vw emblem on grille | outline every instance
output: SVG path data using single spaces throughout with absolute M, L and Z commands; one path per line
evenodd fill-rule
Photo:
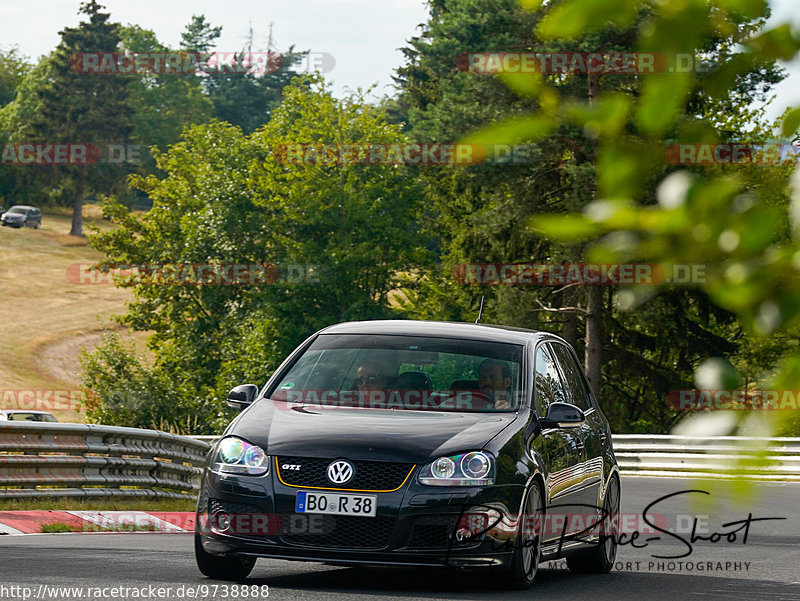
M 352 464 L 345 460 L 336 460 L 327 467 L 327 477 L 332 483 L 339 484 L 343 484 L 351 480 L 354 474 L 354 468 Z

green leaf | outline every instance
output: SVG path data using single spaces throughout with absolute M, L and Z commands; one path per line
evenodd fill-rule
M 728 12 L 745 17 L 752 18 L 756 18 L 762 16 L 766 16 L 768 9 L 768 3 L 764 0 L 713 0 L 713 3 Z
M 760 58 L 776 60 L 792 60 L 797 52 L 800 48 L 800 39 L 794 37 L 791 28 L 790 24 L 785 24 L 764 32 L 747 43 L 747 46 L 751 48 L 758 54 Z
M 586 33 L 603 29 L 611 25 L 626 26 L 632 23 L 638 11 L 639 4 L 638 0 L 567 0 L 552 8 L 545 16 L 537 27 L 537 33 L 544 39 L 575 39 Z
M 515 93 L 522 97 L 530 98 L 537 97 L 541 89 L 541 74 L 537 73 L 518 73 L 502 72 L 498 74 L 499 79 Z
M 529 11 L 534 11 L 541 7 L 544 1 L 545 0 L 518 0 L 520 6 L 525 9 Z
M 800 108 L 795 108 L 787 114 L 784 118 L 782 126 L 782 136 L 793 136 L 800 127 Z
M 741 221 L 738 225 L 737 232 L 740 237 L 739 249 L 749 254 L 761 251 L 774 242 L 774 232 L 780 228 L 784 214 L 773 207 L 762 205 L 757 205 L 752 207 L 742 215 Z
M 643 90 L 636 113 L 636 123 L 642 132 L 648 135 L 662 135 L 678 120 L 692 85 L 693 77 L 691 73 L 675 73 L 671 74 L 660 74 L 648 76 L 643 85 Z
M 600 196 L 607 198 L 636 198 L 641 192 L 641 187 L 651 173 L 660 170 L 666 162 L 663 147 L 653 144 L 648 144 L 632 139 L 622 139 L 603 146 L 598 153 L 598 180 Z
M 514 117 L 489 126 L 467 136 L 459 143 L 466 144 L 481 144 L 485 145 L 514 144 L 539 139 L 549 134 L 557 125 L 556 120 L 551 117 L 540 115 L 528 117 Z
M 740 384 L 740 377 L 735 368 L 726 360 L 718 357 L 714 357 L 704 361 L 695 369 L 695 383 L 698 388 L 709 390 L 732 389 L 737 388 Z
M 629 117 L 632 101 L 628 94 L 618 93 L 605 93 L 600 95 L 596 103 L 592 105 L 585 103 L 576 103 L 565 106 L 564 113 L 568 120 L 580 126 L 589 134 L 598 137 L 602 135 L 614 135 L 622 131 Z
M 529 222 L 530 228 L 535 232 L 552 239 L 570 241 L 577 241 L 591 238 L 601 233 L 601 226 L 591 222 L 581 215 L 577 214 L 564 215 L 558 214 L 542 214 L 533 216 Z
M 752 70 L 755 66 L 757 62 L 757 56 L 751 52 L 745 52 L 733 56 L 707 76 L 703 81 L 704 88 L 713 96 L 725 96 L 731 88 L 735 85 L 736 81 L 739 76 Z

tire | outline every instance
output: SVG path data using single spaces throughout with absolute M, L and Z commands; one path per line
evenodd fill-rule
M 541 557 L 541 533 L 544 521 L 543 516 L 542 488 L 538 481 L 534 481 L 528 490 L 524 505 L 524 512 L 515 542 L 513 555 L 509 566 L 496 573 L 496 582 L 502 588 L 512 590 L 525 590 L 531 587 L 535 577 Z
M 201 573 L 209 578 L 216 580 L 231 581 L 240 581 L 245 579 L 251 572 L 255 564 L 256 558 L 252 557 L 239 557 L 235 556 L 227 557 L 221 557 L 212 555 L 208 553 L 203 549 L 200 535 L 195 534 L 195 552 L 197 565 Z
M 40 229 L 41 223 L 42 222 L 37 222 L 34 227 L 34 229 Z
M 619 536 L 620 485 L 618 476 L 616 474 L 611 477 L 603 503 L 604 512 L 608 516 L 604 522 L 603 534 L 610 535 L 605 537 L 602 544 L 596 545 L 589 550 L 580 554 L 567 557 L 566 561 L 570 571 L 577 573 L 608 573 L 613 568 L 616 558 Z

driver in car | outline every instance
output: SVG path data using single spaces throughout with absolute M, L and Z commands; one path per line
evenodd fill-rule
M 386 403 L 388 396 L 388 368 L 385 364 L 375 361 L 367 361 L 357 368 L 355 378 L 355 385 L 360 394 L 362 402 L 367 400 L 368 406 L 381 406 Z
M 487 398 L 487 404 L 486 409 L 491 410 L 506 410 L 511 408 L 514 403 L 512 394 L 510 389 L 512 380 L 510 368 L 506 362 L 492 359 L 486 359 L 480 364 L 479 371 L 479 386 L 480 390 Z

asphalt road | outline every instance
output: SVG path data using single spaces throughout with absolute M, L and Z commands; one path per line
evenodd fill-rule
M 712 494 L 683 493 L 657 503 L 649 512 L 661 516 L 688 542 L 694 517 L 698 517 L 697 534 L 729 533 L 738 529 L 735 542 L 722 535 L 720 542 L 696 541 L 688 557 L 669 559 L 652 557 L 685 555 L 690 546 L 675 537 L 651 531 L 634 542 L 642 548 L 620 547 L 617 568 L 608 575 L 574 575 L 560 565 L 542 564 L 533 589 L 522 592 L 496 591 L 480 573 L 386 568 L 342 568 L 309 563 L 259 559 L 249 580 L 247 591 L 204 578 L 195 567 L 191 534 L 73 534 L 0 536 L 0 599 L 209 599 L 235 600 L 250 599 L 323 600 L 428 599 L 584 599 L 618 601 L 744 599 L 748 601 L 800 601 L 800 484 L 756 483 L 735 490 L 687 479 L 622 478 L 622 512 L 633 524 L 648 505 L 663 496 L 690 489 L 704 490 Z M 722 525 L 746 519 L 750 513 L 755 518 L 780 517 L 788 519 L 750 522 L 747 543 L 743 544 L 744 524 Z M 83 587 L 69 593 L 56 587 Z M 644 541 L 655 534 L 662 540 Z M 701 499 L 714 505 L 698 505 Z

